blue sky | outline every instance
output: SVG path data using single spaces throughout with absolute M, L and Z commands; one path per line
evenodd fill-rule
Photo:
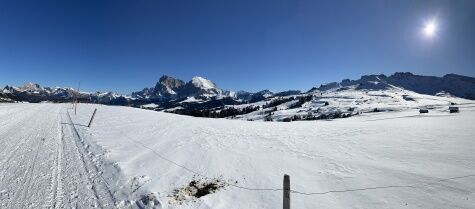
M 187 80 L 198 74 L 212 80 L 224 89 L 255 91 L 265 89 L 276 91 L 291 89 L 307 90 L 319 84 L 349 78 L 355 79 L 364 74 L 384 73 L 389 74 L 398 71 L 407 71 L 427 75 L 441 75 L 452 73 L 475 76 L 475 0 L 435 1 L 396 0 L 392 1 L 378 0 L 369 1 L 359 0 L 343 1 L 283 0 L 202 0 L 92 1 L 37 1 L 5 0 L 0 2 L 0 84 L 22 85 L 26 82 L 31 81 L 47 86 L 76 86 L 79 80 L 83 89 L 90 91 L 100 90 L 127 93 L 154 85 L 161 75 L 165 74 Z M 425 21 L 437 18 L 438 28 L 436 37 L 428 38 L 421 34 Z

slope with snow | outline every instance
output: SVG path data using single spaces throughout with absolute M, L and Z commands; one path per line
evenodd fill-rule
M 293 208 L 473 208 L 475 204 L 475 145 L 473 124 L 475 120 L 475 103 L 459 104 L 461 113 L 451 114 L 444 109 L 433 109 L 427 114 L 421 115 L 413 109 L 391 112 L 366 113 L 342 120 L 296 122 L 292 123 L 251 122 L 236 120 L 197 118 L 126 107 L 79 104 L 77 115 L 65 104 L 18 104 L 0 104 L 0 117 L 8 119 L 0 121 L 0 136 L 2 143 L 0 150 L 0 208 L 7 208 L 137 208 L 282 208 L 282 175 L 289 174 L 291 178 L 291 200 Z M 191 195 L 190 186 L 203 183 L 217 183 L 219 189 L 203 196 Z M 98 111 L 90 129 L 86 127 L 94 108 Z
M 250 113 L 233 117 L 234 119 L 251 120 L 263 120 L 269 115 L 275 121 L 279 121 L 296 116 L 303 117 L 313 116 L 318 117 L 333 114 L 341 114 L 354 115 L 367 112 L 384 111 L 400 111 L 409 110 L 416 111 L 421 108 L 432 110 L 447 110 L 450 105 L 455 104 L 459 104 L 472 103 L 472 100 L 463 99 L 443 94 L 436 96 L 421 94 L 393 86 L 385 89 L 359 89 L 360 85 L 341 87 L 325 88 L 325 91 L 316 91 L 301 95 L 292 95 L 284 97 L 274 97 L 266 101 L 262 101 L 239 105 L 228 105 L 228 107 L 232 107 L 240 109 L 251 106 L 258 106 L 263 107 L 277 100 L 290 98 L 291 101 L 275 106 L 260 109 Z M 304 103 L 300 106 L 295 105 L 299 98 L 306 95 L 313 96 L 311 100 Z
M 75 124 L 86 124 L 94 108 L 99 109 L 92 127 L 76 126 L 85 139 L 96 142 L 106 150 L 108 159 L 115 161 L 130 181 L 141 179 L 138 194 L 154 193 L 162 208 L 282 208 L 282 191 L 262 190 L 258 189 L 281 189 L 283 174 L 290 174 L 292 189 L 301 193 L 291 193 L 292 208 L 473 208 L 475 204 L 475 154 L 475 145 L 473 124 L 475 120 L 475 103 L 460 104 L 461 114 L 449 114 L 445 108 L 434 109 L 428 114 L 420 115 L 416 110 L 410 109 L 394 112 L 365 113 L 343 120 L 284 123 L 252 122 L 233 120 L 200 118 L 122 107 L 80 105 L 78 116 L 72 118 Z M 211 194 L 196 198 L 180 192 L 195 181 L 213 181 L 217 179 L 227 183 L 225 187 Z M 176 191 L 180 194 L 177 200 Z

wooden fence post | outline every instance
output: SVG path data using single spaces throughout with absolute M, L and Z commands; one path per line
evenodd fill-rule
M 91 118 L 89 122 L 88 127 L 90 127 L 93 120 L 95 116 L 97 109 L 95 109 Z
M 283 186 L 283 209 L 290 209 L 290 176 L 286 174 L 284 175 Z
M 80 92 L 80 80 L 78 83 L 77 95 L 78 94 L 76 98 L 75 113 L 76 116 L 77 109 L 77 105 L 79 100 Z

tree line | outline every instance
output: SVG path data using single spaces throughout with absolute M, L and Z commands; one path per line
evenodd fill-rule
M 179 114 L 192 116 L 197 117 L 221 118 L 232 117 L 234 117 L 238 115 L 242 115 L 250 113 L 256 111 L 260 109 L 260 106 L 254 106 L 252 105 L 242 108 L 227 107 L 220 109 L 201 109 L 203 110 L 197 109 L 177 109 L 170 111 L 166 111 L 169 112 Z

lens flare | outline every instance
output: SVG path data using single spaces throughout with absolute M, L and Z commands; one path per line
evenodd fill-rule
M 435 21 L 434 20 L 427 22 L 425 25 L 423 30 L 425 35 L 428 37 L 432 37 L 436 34 L 437 30 L 437 25 Z

